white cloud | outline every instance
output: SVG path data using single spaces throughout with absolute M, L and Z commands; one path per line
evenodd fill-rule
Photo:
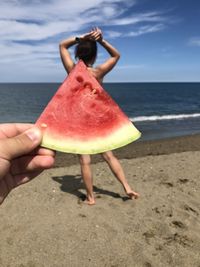
M 88 0 L 80 1 L 77 5 L 77 1 L 71 0 L 61 0 L 41 1 L 37 0 L 33 1 L 19 0 L 1 0 L 0 5 L 1 14 L 0 15 L 0 37 L 2 41 L 7 40 L 42 40 L 64 33 L 69 34 L 76 31 L 82 31 L 85 26 L 88 30 L 90 25 L 94 26 L 99 24 L 106 25 L 113 17 L 117 17 L 123 13 L 130 4 L 134 5 L 134 1 L 127 0 L 123 2 L 123 9 L 119 4 L 120 0 L 94 0 L 92 1 Z
M 194 46 L 200 46 L 200 37 L 194 37 L 189 40 L 189 45 Z
M 116 38 L 121 37 L 123 33 L 122 33 L 118 31 L 106 31 L 105 30 L 104 35 L 106 35 L 106 37 L 111 38 Z
M 140 26 L 135 29 L 137 30 L 127 32 L 113 31 L 107 31 L 105 32 L 107 37 L 111 38 L 126 37 L 136 37 L 144 34 L 156 32 L 164 30 L 166 26 L 162 24 L 157 24 L 153 25 L 150 25 Z
M 43 40 L 50 37 L 57 35 L 64 32 L 68 32 L 77 31 L 82 25 L 83 24 L 81 20 L 81 19 L 76 18 L 73 22 L 71 21 L 65 22 L 67 21 L 58 21 L 54 22 L 54 21 L 40 25 L 39 25 L 35 23 L 26 23 L 18 21 L 10 20 L 12 21 L 1 20 L 0 23 L 0 38 L 4 40 L 22 40 Z M 90 22 L 85 20 L 85 23 Z
M 0 17 L 6 19 L 16 19 L 20 18 L 20 19 L 45 21 L 62 20 L 73 20 L 82 14 L 82 16 L 89 10 L 96 11 L 93 13 L 99 14 L 99 18 L 105 16 L 109 17 L 110 16 L 117 15 L 115 11 L 118 11 L 118 3 L 122 1 L 118 0 L 92 0 L 94 1 L 88 0 L 79 1 L 69 0 L 61 0 L 39 1 L 28 1 L 18 0 L 14 1 L 8 0 L 1 0 L 0 5 L 1 14 Z M 130 6 L 130 2 L 134 5 L 134 1 L 126 1 L 124 1 L 125 6 L 129 4 Z
M 89 25 L 105 25 L 103 26 L 112 25 L 116 26 L 123 25 L 131 25 L 143 22 L 160 22 L 164 20 L 164 18 L 155 12 L 141 14 L 127 17 L 122 17 L 123 14 L 131 4 L 134 5 L 136 1 L 123 1 L 123 5 L 117 5 L 122 1 L 116 0 L 94 0 L 92 1 L 88 0 L 80 1 L 78 5 L 76 1 L 72 0 L 53 0 L 46 2 L 37 0 L 33 1 L 19 0 L 8 0 L 10 1 L 1 0 L 0 7 L 1 12 L 0 17 L 0 36 L 1 40 L 42 40 L 64 33 L 70 33 L 83 30 L 84 27 L 89 28 Z
M 158 31 L 164 28 L 164 24 L 165 18 L 158 12 L 146 12 L 142 14 L 138 14 L 134 15 L 130 14 L 130 9 L 133 11 L 137 1 L 133 0 L 85 0 L 81 1 L 67 0 L 1 0 L 0 3 L 0 59 L 1 63 L 0 68 L 0 73 L 5 73 L 6 69 L 9 77 L 9 70 L 17 72 L 21 70 L 28 71 L 35 73 L 42 73 L 42 70 L 49 68 L 49 72 L 53 77 L 54 71 L 61 65 L 58 61 L 59 55 L 58 48 L 58 44 L 60 40 L 70 35 L 79 34 L 90 29 L 91 26 L 103 26 L 106 35 L 110 38 L 131 37 L 152 32 Z M 136 27 L 132 30 L 128 29 L 123 30 L 119 27 L 126 27 L 127 25 Z M 147 23 L 152 25 L 140 25 Z M 128 10 L 130 15 L 126 15 Z M 109 30 L 111 25 L 113 30 Z
M 44 45 L 36 46 L 29 45 L 15 44 L 13 50 L 13 45 L 12 43 L 8 43 L 6 44 L 0 44 L 0 53 L 1 63 L 11 62 L 14 60 L 13 59 L 18 61 L 19 62 L 20 60 L 23 61 L 29 60 L 39 56 L 40 57 L 47 57 L 52 58 L 58 56 L 58 46 L 56 45 L 48 44 Z
M 115 19 L 110 21 L 110 25 L 124 25 L 137 24 L 143 22 L 161 22 L 166 20 L 167 19 L 163 16 L 162 16 L 157 12 L 148 12 L 146 13 L 133 15 L 129 17 L 119 19 Z
M 166 28 L 165 27 L 163 24 L 158 24 L 154 25 L 148 25 L 140 27 L 136 31 L 132 31 L 127 34 L 127 36 L 131 37 L 135 37 L 141 35 L 149 33 L 157 32 L 162 30 Z
M 137 69 L 141 69 L 145 67 L 144 65 L 140 64 L 136 65 L 138 64 L 132 65 L 134 64 L 130 65 L 126 65 L 116 66 L 115 68 L 118 70 L 128 70 Z

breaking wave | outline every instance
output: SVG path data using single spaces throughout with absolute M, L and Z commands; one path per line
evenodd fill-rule
M 136 122 L 150 121 L 154 121 L 171 120 L 178 120 L 192 118 L 196 118 L 200 117 L 200 113 L 196 113 L 192 114 L 186 114 L 170 115 L 160 115 L 146 116 L 142 116 L 131 118 L 130 119 L 131 121 Z

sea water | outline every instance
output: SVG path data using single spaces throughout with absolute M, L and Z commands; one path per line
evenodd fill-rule
M 149 140 L 200 133 L 200 83 L 107 83 L 103 86 L 127 115 L 138 129 L 142 132 L 142 136 L 141 140 Z M 61 84 L 55 83 L 0 83 L 0 122 L 35 122 L 38 117 L 58 88 Z

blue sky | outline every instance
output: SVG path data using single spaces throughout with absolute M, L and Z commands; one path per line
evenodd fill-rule
M 94 26 L 99 26 L 103 31 L 105 39 L 111 42 L 121 52 L 121 59 L 113 71 L 106 77 L 105 81 L 110 82 L 170 82 L 179 81 L 183 82 L 200 81 L 200 1 L 196 0 L 187 1 L 179 0 L 126 0 L 122 1 L 116 0 L 84 0 L 80 1 L 70 0 L 1 0 L 0 7 L 0 82 L 60 82 L 65 78 L 66 74 L 60 60 L 58 46 L 60 41 L 70 36 L 77 36 L 88 31 Z M 96 63 L 99 64 L 105 60 L 107 55 L 104 50 L 99 48 L 99 56 Z

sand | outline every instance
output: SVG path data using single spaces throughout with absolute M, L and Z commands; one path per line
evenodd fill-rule
M 126 267 L 152 267 L 172 267 L 200 267 L 200 135 L 147 142 L 137 142 L 115 151 L 124 168 L 128 181 L 142 196 L 137 200 L 131 200 L 127 198 L 121 186 L 113 176 L 105 162 L 102 162 L 100 156 L 93 156 L 93 168 L 96 197 L 96 206 L 88 206 L 82 203 L 81 198 L 85 192 L 81 178 L 76 156 L 58 153 L 55 168 L 44 172 L 31 182 L 14 190 L 0 208 L 0 230 L 1 234 L 0 253 L 0 267 L 8 267 L 87 267 Z

